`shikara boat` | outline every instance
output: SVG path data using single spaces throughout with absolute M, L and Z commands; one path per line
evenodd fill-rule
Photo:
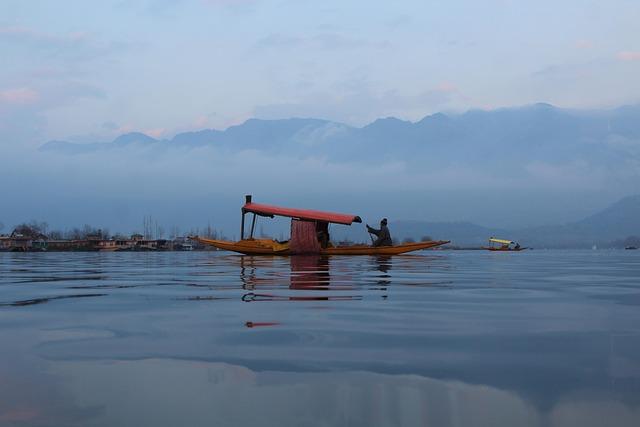
M 495 238 L 491 237 L 489 240 L 490 244 L 486 247 L 483 248 L 490 251 L 502 251 L 507 252 L 512 251 L 516 252 L 524 250 L 529 248 L 522 247 L 516 242 L 509 240 Z
M 365 245 L 334 246 L 327 242 L 321 246 L 319 242 L 315 251 L 307 252 L 301 252 L 292 245 L 293 235 L 291 241 L 281 242 L 270 239 L 258 239 L 253 237 L 257 218 L 259 216 L 272 218 L 276 216 L 289 217 L 292 221 L 292 234 L 294 229 L 293 222 L 300 221 L 313 224 L 312 228 L 322 234 L 323 230 L 328 230 L 328 223 L 349 225 L 363 222 L 359 216 L 303 209 L 296 209 L 253 203 L 249 194 L 242 209 L 241 232 L 241 240 L 235 242 L 195 236 L 190 238 L 203 244 L 210 245 L 222 250 L 227 250 L 249 255 L 277 255 L 286 256 L 301 253 L 316 253 L 322 255 L 397 255 L 418 250 L 432 248 L 449 243 L 449 241 L 428 241 L 389 246 L 380 246 L 376 247 Z M 245 239 L 245 216 L 248 212 L 253 214 L 249 236 Z

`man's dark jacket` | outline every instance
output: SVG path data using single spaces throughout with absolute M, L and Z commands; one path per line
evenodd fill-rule
M 380 229 L 375 229 L 371 227 L 367 227 L 367 231 L 377 236 L 377 239 L 373 242 L 373 246 L 389 246 L 393 245 L 393 244 L 388 227 L 382 224 Z

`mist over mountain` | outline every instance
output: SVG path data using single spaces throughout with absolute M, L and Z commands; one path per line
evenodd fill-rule
M 137 132 L 123 134 L 110 141 L 96 139 L 86 143 L 50 140 L 35 151 L 26 146 L 7 153 L 5 164 L 0 170 L 0 190 L 11 203 L 4 205 L 0 220 L 6 225 L 33 219 L 48 221 L 53 227 L 64 228 L 86 223 L 126 232 L 139 230 L 144 215 L 153 215 L 167 230 L 176 225 L 183 229 L 210 224 L 237 238 L 238 212 L 244 194 L 253 194 L 256 200 L 268 203 L 356 213 L 373 225 L 384 215 L 393 223 L 420 221 L 457 224 L 442 230 L 452 239 L 458 234 L 481 236 L 502 230 L 519 230 L 534 238 L 538 227 L 570 223 L 607 207 L 624 196 L 640 193 L 640 106 L 629 106 L 608 110 L 566 110 L 543 103 L 523 107 L 449 114 L 437 113 L 415 122 L 383 117 L 361 128 L 309 117 L 278 120 L 251 119 L 223 130 L 209 129 L 180 133 L 171 138 L 159 139 Z M 480 224 L 474 233 L 467 233 L 465 224 Z M 271 230 L 275 233 L 282 233 L 282 227 Z
M 609 110 L 579 111 L 560 109 L 547 104 L 538 104 L 530 106 L 486 111 L 474 110 L 461 114 L 436 114 L 428 116 L 417 122 L 404 121 L 394 118 L 379 119 L 361 128 L 320 119 L 250 120 L 222 131 L 214 130 L 180 133 L 170 139 L 158 140 L 139 133 L 131 133 L 120 136 L 110 143 L 77 144 L 54 140 L 43 145 L 40 150 L 75 154 L 102 150 L 129 149 L 134 145 L 148 145 L 156 149 L 211 147 L 226 152 L 253 150 L 269 154 L 281 154 L 300 157 L 321 156 L 333 162 L 400 161 L 414 168 L 430 166 L 452 167 L 458 165 L 469 167 L 499 168 L 505 173 L 544 175 L 564 166 L 577 168 L 591 166 L 606 168 L 625 166 L 632 160 L 637 162 L 640 154 L 640 106 L 630 106 Z

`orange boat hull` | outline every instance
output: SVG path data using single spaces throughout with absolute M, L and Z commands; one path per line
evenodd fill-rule
M 277 255 L 286 256 L 291 255 L 287 244 L 283 244 L 267 239 L 248 239 L 236 242 L 194 237 L 193 239 L 203 244 L 210 245 L 222 250 L 232 251 L 248 255 Z M 414 251 L 436 247 L 449 243 L 449 241 L 427 241 L 390 246 L 375 247 L 364 245 L 341 246 L 322 249 L 320 255 L 397 255 Z

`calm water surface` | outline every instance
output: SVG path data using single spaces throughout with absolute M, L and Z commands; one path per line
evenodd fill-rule
M 0 254 L 0 426 L 506 426 L 640 426 L 640 251 L 536 251 L 517 253 L 434 251 L 390 258 L 362 257 L 250 257 L 221 252 L 163 253 L 82 253 Z

